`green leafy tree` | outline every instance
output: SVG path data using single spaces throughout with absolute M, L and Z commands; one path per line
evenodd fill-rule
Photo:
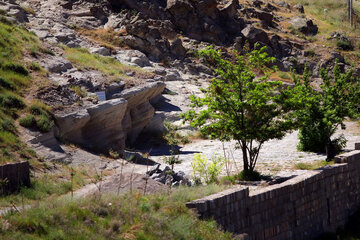
M 238 146 L 242 151 L 243 166 L 245 170 L 253 171 L 255 167 L 259 154 L 261 148 L 265 142 L 271 139 L 281 139 L 288 132 L 294 129 L 298 126 L 295 112 L 293 111 L 299 104 L 298 100 L 295 96 L 295 89 L 286 87 L 279 81 L 268 81 L 268 77 L 270 72 L 266 66 L 275 60 L 267 55 L 265 46 L 263 48 L 255 50 L 243 56 L 237 54 L 230 60 L 224 59 L 221 52 L 210 48 L 200 51 L 200 55 L 212 66 L 217 77 L 213 79 L 207 89 L 203 89 L 204 97 L 191 96 L 191 100 L 193 109 L 187 112 L 183 116 L 184 119 L 189 121 L 193 127 L 199 127 L 202 133 L 207 135 L 214 139 L 218 139 L 222 141 L 236 140 Z M 255 71 L 262 73 L 262 77 L 256 77 Z
M 315 91 L 310 85 L 309 81 L 310 73 L 306 67 L 303 77 L 303 82 L 300 81 L 299 78 L 293 75 L 294 80 L 296 85 L 302 87 L 302 92 L 306 100 L 306 104 L 304 110 L 298 112 L 301 120 L 303 124 L 299 132 L 299 142 L 298 149 L 305 151 L 320 152 L 327 153 L 327 159 L 330 160 L 346 145 L 346 138 L 342 135 L 335 137 L 333 136 L 339 127 L 345 129 L 344 121 L 347 117 L 354 118 L 359 111 L 359 101 L 360 85 L 358 85 L 353 77 L 353 72 L 341 73 L 340 68 L 336 63 L 331 75 L 329 69 L 321 69 L 320 73 L 323 83 L 320 87 L 322 91 Z

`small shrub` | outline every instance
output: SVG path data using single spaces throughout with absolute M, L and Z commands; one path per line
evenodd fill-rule
M 83 98 L 87 96 L 87 92 L 85 88 L 78 86 L 72 86 L 70 87 L 79 97 Z
M 5 93 L 7 94 L 0 94 L 0 106 L 1 106 L 7 109 L 14 108 L 18 109 L 22 109 L 26 106 L 25 105 L 21 98 L 17 96 L 10 93 Z
M 251 170 L 244 170 L 242 171 L 238 174 L 236 178 L 239 180 L 246 181 L 259 181 L 261 180 L 261 176 L 259 172 Z
M 40 47 L 40 52 L 43 53 L 51 55 L 51 56 L 55 56 L 55 54 L 51 49 L 41 48 Z
M 0 16 L 0 22 L 7 25 L 11 25 L 10 26 L 14 24 L 9 20 L 9 19 L 4 16 Z
M 32 62 L 29 67 L 31 70 L 36 71 L 40 71 L 41 70 L 41 66 L 37 63 L 36 62 Z
M 315 57 L 316 55 L 315 51 L 311 49 L 310 50 L 306 50 L 304 53 L 305 56 L 310 57 Z
M 218 182 L 218 177 L 221 172 L 224 165 L 224 161 L 225 160 L 220 157 L 216 156 L 214 156 L 209 163 L 208 159 L 203 155 L 198 153 L 194 155 L 192 164 L 193 174 L 193 178 L 196 183 L 198 181 L 207 183 L 207 184 L 215 182 Z
M 49 132 L 53 126 L 53 124 L 54 124 L 52 120 L 50 120 L 47 116 L 41 115 L 39 121 L 38 119 L 36 126 L 37 124 L 38 129 L 42 132 Z
M 29 128 L 36 126 L 36 120 L 34 115 L 27 115 L 27 116 L 22 118 L 19 120 L 19 124 L 24 127 Z
M 353 50 L 353 47 L 350 41 L 348 41 L 338 40 L 336 43 L 337 48 L 338 48 L 345 51 L 349 51 Z
M 8 63 L 3 66 L 3 68 L 6 70 L 10 70 L 19 74 L 26 76 L 30 75 L 29 74 L 28 70 L 23 66 L 21 64 L 13 63 Z
M 12 82 L 4 78 L 0 77 L 0 87 L 11 90 L 14 90 L 14 86 Z
M 289 74 L 284 72 L 279 72 L 279 74 L 278 74 L 280 78 L 290 80 L 291 78 Z
M 0 131 L 6 131 L 14 133 L 16 132 L 16 128 L 12 120 L 12 119 L 5 117 L 1 118 L 0 119 Z

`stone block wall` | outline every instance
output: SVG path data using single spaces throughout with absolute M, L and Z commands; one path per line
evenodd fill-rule
M 13 163 L 2 165 L 0 165 L 0 180 L 5 180 L 7 184 L 1 184 L 0 187 L 0 195 L 16 191 L 17 190 L 22 186 L 30 186 L 30 167 L 28 162 L 24 160 L 24 162 L 17 163 Z
M 232 232 L 243 235 L 245 239 L 258 240 L 267 239 L 271 240 L 294 239 L 311 239 L 324 232 L 333 231 L 347 222 L 349 216 L 353 214 L 360 206 L 360 151 L 356 150 L 337 157 L 336 164 L 306 173 L 279 184 L 251 191 L 247 188 L 230 189 L 204 198 L 187 203 L 187 207 L 196 209 L 201 218 L 213 218 L 226 229 Z

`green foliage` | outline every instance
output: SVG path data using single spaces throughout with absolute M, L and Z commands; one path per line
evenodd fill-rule
M 288 73 L 283 72 L 279 72 L 279 74 L 278 74 L 280 78 L 285 79 L 291 79 L 291 78 Z
M 19 120 L 19 124 L 24 127 L 29 128 L 36 126 L 36 120 L 34 115 L 28 115 L 24 117 Z
M 87 96 L 87 92 L 85 88 L 78 86 L 72 86 L 70 87 L 79 97 L 83 98 Z
M 41 64 L 39 64 L 35 62 L 31 62 L 30 66 L 29 67 L 31 70 L 36 71 L 40 71 L 42 69 L 40 65 Z
M 25 103 L 23 102 L 21 98 L 11 93 L 2 93 L 4 94 L 0 94 L 0 106 L 5 108 L 8 109 L 14 108 L 17 109 L 22 109 L 25 107 Z
M 337 40 L 336 42 L 336 46 L 340 49 L 345 51 L 349 51 L 353 50 L 353 47 L 350 41 Z
M 191 96 L 191 100 L 193 109 L 182 115 L 183 119 L 190 121 L 191 126 L 195 127 L 199 127 L 204 134 L 216 139 L 227 141 L 232 139 L 236 140 L 238 147 L 242 149 L 244 170 L 253 170 L 256 164 L 261 147 L 267 141 L 271 139 L 280 139 L 288 132 L 296 128 L 298 124 L 294 110 L 301 105 L 299 101 L 300 99 L 295 97 L 297 93 L 296 89 L 287 88 L 279 81 L 267 81 L 270 71 L 265 67 L 275 59 L 267 56 L 265 47 L 258 50 L 254 50 L 244 56 L 236 55 L 234 61 L 222 59 L 221 52 L 210 48 L 201 51 L 200 53 L 211 66 L 213 67 L 217 77 L 212 80 L 210 85 L 207 89 L 203 89 L 205 97 L 201 97 Z M 256 78 L 254 70 L 258 71 L 260 69 L 264 76 Z M 197 113 L 194 108 L 202 108 Z M 279 91 L 279 95 L 274 93 Z
M 39 120 L 37 121 L 36 125 L 38 129 L 42 132 L 49 132 L 53 126 L 53 124 L 54 124 L 52 120 L 47 117 L 48 116 L 41 115 Z
M 294 74 L 294 81 L 303 94 L 306 104 L 304 110 L 298 112 L 300 118 L 303 123 L 299 133 L 299 143 L 298 148 L 303 151 L 328 152 L 328 160 L 346 144 L 346 139 L 342 136 L 336 138 L 332 138 L 338 127 L 345 129 L 344 121 L 346 117 L 352 118 L 356 117 L 360 109 L 359 101 L 360 85 L 356 82 L 352 75 L 352 71 L 342 74 L 337 63 L 331 76 L 329 69 L 321 69 L 320 74 L 324 83 L 320 86 L 323 93 L 321 93 L 312 89 L 309 82 L 310 72 L 305 68 L 303 84 Z
M 195 182 L 199 183 L 203 182 L 208 184 L 211 183 L 218 182 L 218 177 L 220 174 L 224 166 L 225 162 L 225 160 L 218 156 L 214 156 L 210 162 L 204 155 L 197 153 L 195 155 L 194 153 L 193 161 L 191 165 L 193 170 L 192 176 L 195 181 Z
M 69 61 L 80 68 L 87 69 L 94 69 L 99 71 L 103 73 L 110 78 L 114 80 L 118 80 L 120 78 L 129 78 L 125 73 L 130 71 L 135 72 L 135 76 L 142 78 L 152 78 L 153 74 L 142 69 L 138 67 L 131 66 L 125 65 L 121 63 L 114 58 L 110 57 L 107 57 L 95 54 L 91 54 L 87 49 L 77 48 L 65 48 L 65 54 Z
M 236 179 L 244 181 L 259 181 L 261 180 L 261 176 L 259 172 L 252 170 L 242 170 L 236 177 Z
M 170 152 L 170 156 L 164 158 L 164 162 L 169 165 L 170 165 L 173 172 L 174 168 L 175 163 L 176 164 L 180 164 L 182 161 L 179 157 L 181 156 L 177 155 L 176 156 L 175 150 L 171 149 Z
M 0 77 L 0 89 L 3 88 L 10 90 L 14 90 L 15 88 L 12 82 L 2 77 Z
M 333 163 L 334 162 L 322 161 L 317 161 L 312 163 L 308 163 L 300 162 L 295 164 L 295 168 L 297 169 L 304 170 L 314 170 L 328 165 Z
M 36 102 L 30 106 L 29 109 L 30 114 L 24 117 L 19 120 L 20 125 L 27 128 L 36 127 L 39 131 L 44 132 L 49 132 L 53 126 L 54 124 L 50 107 L 40 102 Z
M 17 63 L 9 63 L 5 64 L 2 68 L 5 70 L 9 70 L 22 75 L 27 76 L 29 75 L 29 73 L 27 69 L 22 65 Z

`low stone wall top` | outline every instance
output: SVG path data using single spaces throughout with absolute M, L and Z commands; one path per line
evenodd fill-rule
M 230 189 L 192 202 L 187 203 L 187 207 L 196 209 L 201 218 L 213 218 L 226 229 L 232 232 L 243 235 L 245 239 L 272 239 L 276 240 L 287 239 L 311 239 L 324 232 L 333 231 L 347 222 L 349 216 L 353 214 L 360 206 L 360 151 L 354 151 L 337 157 L 335 161 L 339 163 L 306 173 L 279 184 L 251 191 L 247 188 Z
M 24 160 L 24 162 L 17 163 L 13 163 L 2 165 L 0 165 L 0 182 L 1 180 L 0 189 L 0 195 L 3 195 L 12 192 L 16 191 L 22 186 L 30 186 L 30 167 L 28 162 Z

